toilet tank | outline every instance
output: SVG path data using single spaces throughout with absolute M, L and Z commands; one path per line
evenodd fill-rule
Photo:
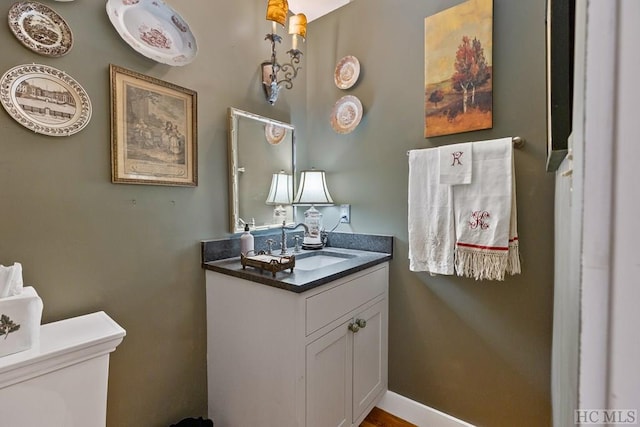
M 98 312 L 42 325 L 40 331 L 40 344 L 32 349 L 0 358 L 0 425 L 9 427 L 104 427 L 106 423 L 106 412 L 109 356 L 125 337 L 125 330 L 104 312 Z

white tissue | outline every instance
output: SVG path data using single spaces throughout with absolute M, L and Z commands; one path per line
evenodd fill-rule
M 22 267 L 20 263 L 16 262 L 13 266 L 5 266 L 0 264 L 0 298 L 3 298 L 20 295 L 22 292 L 23 288 Z

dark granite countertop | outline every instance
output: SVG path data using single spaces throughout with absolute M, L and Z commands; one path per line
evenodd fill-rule
M 275 278 L 270 271 L 261 271 L 256 268 L 249 266 L 243 269 L 239 256 L 229 257 L 223 257 L 229 252 L 223 249 L 237 244 L 230 239 L 202 242 L 203 268 L 220 273 L 295 292 L 300 293 L 392 259 L 393 240 L 391 236 L 382 236 L 347 233 L 330 233 L 329 238 L 330 246 L 320 250 L 303 250 L 295 255 L 298 268 L 294 267 L 293 272 L 288 269 L 283 271 L 277 272 Z M 304 259 L 320 255 L 339 258 L 340 262 L 309 270 L 303 267 Z M 279 253 L 275 250 L 274 255 Z

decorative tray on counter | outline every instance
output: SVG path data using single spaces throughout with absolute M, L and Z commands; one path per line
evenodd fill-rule
M 281 256 L 268 255 L 263 250 L 254 255 L 245 256 L 245 255 L 241 253 L 241 262 L 243 270 L 248 266 L 251 266 L 260 269 L 260 271 L 266 270 L 271 272 L 273 277 L 275 277 L 277 272 L 290 269 L 292 273 L 295 265 L 295 255 Z

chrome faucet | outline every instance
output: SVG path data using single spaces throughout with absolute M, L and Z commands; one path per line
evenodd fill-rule
M 303 223 L 299 223 L 293 226 L 285 226 L 286 222 L 283 221 L 281 229 L 281 248 L 280 255 L 286 255 L 287 251 L 286 237 L 285 230 L 294 230 L 301 226 L 305 228 L 305 236 L 309 236 L 309 229 L 307 225 Z M 296 243 L 296 253 L 298 247 Z

